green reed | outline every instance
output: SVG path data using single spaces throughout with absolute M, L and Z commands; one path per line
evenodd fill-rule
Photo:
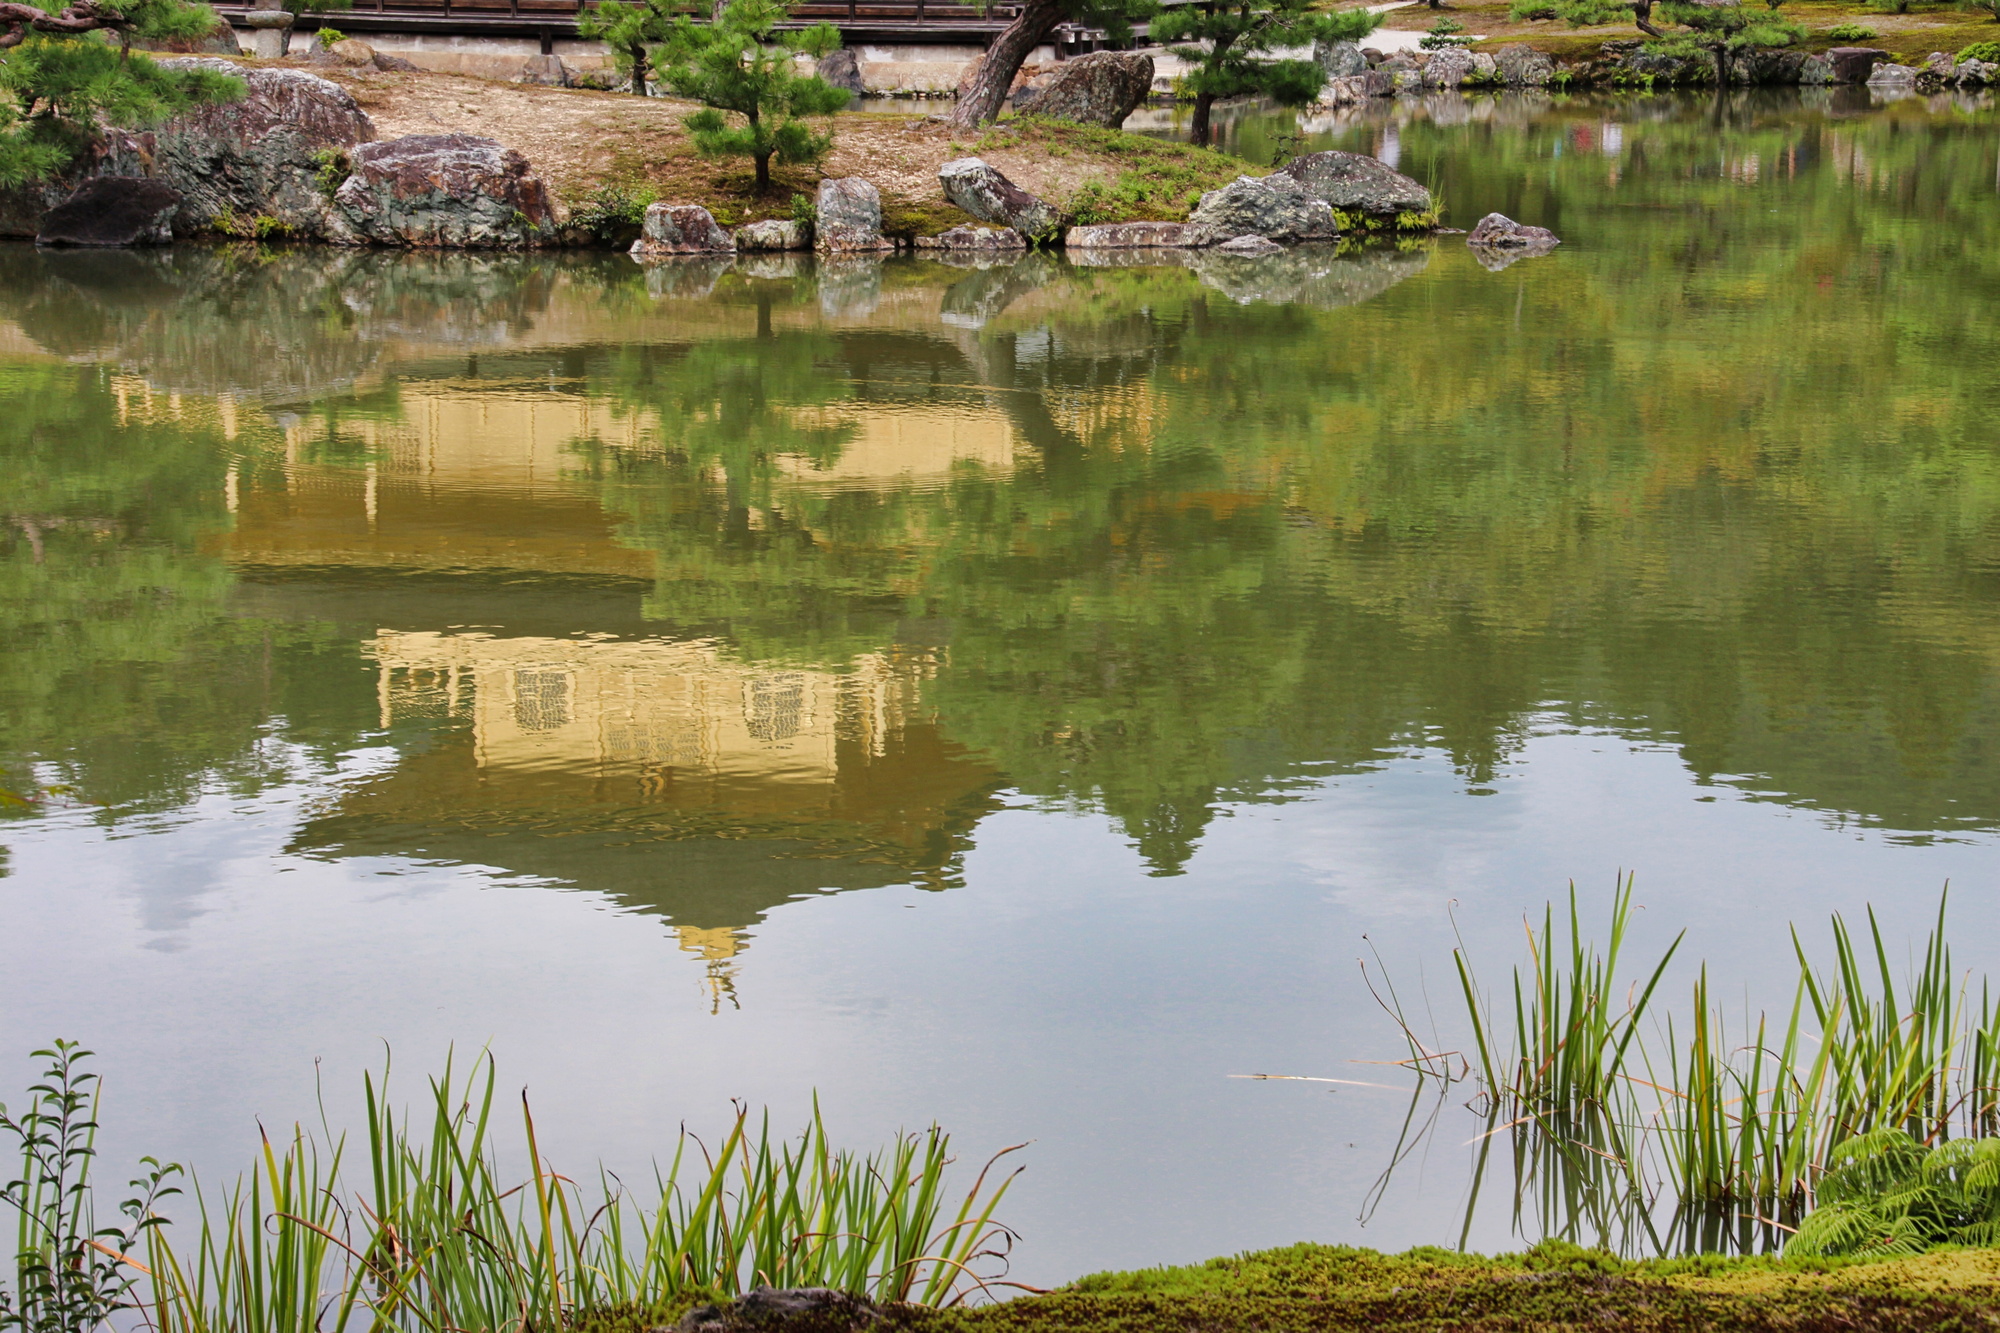
M 496 1146 L 495 1068 L 490 1058 L 461 1082 L 448 1061 L 421 1116 L 395 1114 L 383 1082 L 368 1078 L 366 1180 L 355 1190 L 343 1176 L 344 1141 L 298 1129 L 281 1148 L 265 1141 L 261 1166 L 213 1203 L 199 1196 L 201 1218 L 190 1249 L 165 1227 L 148 1234 L 158 1333 L 527 1333 L 557 1330 L 581 1311 L 620 1306 L 654 1309 L 740 1294 L 754 1285 L 828 1285 L 872 1298 L 948 1305 L 1003 1283 L 993 1271 L 1013 1237 L 992 1218 L 1013 1177 L 988 1185 L 991 1161 L 946 1223 L 949 1137 L 938 1129 L 900 1135 L 884 1150 L 865 1156 L 832 1148 L 816 1101 L 810 1123 L 796 1139 L 773 1138 L 767 1114 L 755 1128 L 741 1105 L 713 1150 L 684 1129 L 644 1201 L 602 1169 L 590 1187 L 556 1171 L 544 1156 L 526 1096 L 519 1108 L 519 1144 L 528 1160 L 518 1180 L 504 1176 Z
M 1814 1187 L 1839 1143 L 1889 1127 L 1927 1144 L 2000 1130 L 2000 1012 L 1983 982 L 1976 1006 L 1944 940 L 1945 902 L 1905 985 L 1898 985 L 1879 921 L 1871 908 L 1865 939 L 1833 917 L 1834 967 L 1818 971 L 1793 931 L 1799 981 L 1782 1030 L 1759 1014 L 1734 1038 L 1702 968 L 1687 1017 L 1660 1016 L 1649 1037 L 1641 1028 L 1680 936 L 1641 980 L 1621 984 L 1618 964 L 1633 903 L 1629 876 L 1614 891 L 1609 944 L 1601 951 L 1583 938 L 1572 885 L 1565 942 L 1558 939 L 1551 908 L 1539 932 L 1530 926 L 1528 967 L 1515 970 L 1512 1045 L 1484 1005 L 1463 948 L 1457 960 L 1491 1121 L 1514 1131 L 1520 1202 L 1532 1177 L 1544 1212 L 1573 1227 L 1594 1214 L 1632 1226 L 1631 1202 L 1670 1199 L 1683 1248 L 1768 1247 L 1809 1209 Z

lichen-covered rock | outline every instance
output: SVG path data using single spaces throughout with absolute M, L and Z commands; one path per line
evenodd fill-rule
M 1365 214 L 1374 218 L 1389 219 L 1408 212 L 1427 212 L 1433 208 L 1433 197 L 1425 187 L 1373 157 L 1353 152 L 1332 150 L 1298 156 L 1282 168 L 1280 173 L 1297 181 L 1309 195 L 1342 212 Z
M 551 54 L 530 57 L 514 77 L 513 82 L 533 85 L 568 88 L 575 86 L 575 75 L 559 56 Z M 378 65 L 382 62 L 379 52 L 375 58 Z
M 955 251 L 989 252 L 994 251 L 1023 251 L 1027 249 L 1026 239 L 1018 232 L 1010 228 L 998 228 L 967 226 L 961 225 L 931 238 L 923 238 L 930 243 L 918 242 L 922 248 Z
M 83 164 L 56 180 L 0 193 L 0 235 L 33 236 L 41 214 L 95 176 L 124 177 L 150 176 L 179 192 L 181 198 L 170 223 L 175 234 L 183 237 L 230 225 L 319 239 L 331 232 L 329 188 L 343 177 L 350 150 L 375 138 L 373 126 L 351 95 L 337 84 L 301 70 L 249 68 L 209 57 L 161 59 L 166 69 L 203 69 L 243 78 L 247 95 L 238 101 L 197 108 L 147 131 L 106 131 Z
M 674 1333 L 849 1333 L 881 1322 L 881 1311 L 872 1302 L 838 1290 L 826 1288 L 777 1289 L 762 1286 L 735 1300 L 694 1308 L 677 1323 Z
M 1075 250 L 1105 249 L 1120 250 L 1147 248 L 1182 248 L 1188 245 L 1185 224 L 1166 222 L 1132 222 L 1072 227 L 1064 235 L 1065 248 Z
M 1960 87 L 1976 87 L 1988 85 L 2000 80 L 2000 63 L 1988 62 L 1975 59 L 1967 59 L 1959 62 L 1955 67 L 1955 80 Z
M 818 61 L 815 73 L 821 80 L 836 88 L 858 95 L 865 91 L 857 53 L 854 49 L 845 47 L 829 53 Z
M 1900 91 L 1915 91 L 1918 72 L 1915 68 L 1891 63 L 1879 63 L 1872 69 L 1866 82 L 1868 86 L 1879 90 Z
M 1424 86 L 1436 89 L 1448 89 L 1460 87 L 1473 72 L 1473 56 L 1461 47 L 1452 47 L 1434 52 L 1422 70 Z
M 1376 73 L 1389 80 L 1393 93 L 1404 93 L 1417 91 L 1423 87 L 1423 72 L 1412 53 L 1399 52 L 1384 59 L 1376 68 Z
M 1313 59 L 1324 71 L 1329 80 L 1361 74 L 1369 68 L 1358 44 L 1352 41 L 1337 41 L 1331 42 L 1321 39 L 1314 42 Z
M 1496 58 L 1488 52 L 1473 52 L 1472 57 L 1474 75 L 1483 80 L 1488 80 L 1498 77 L 1498 66 Z
M 1834 74 L 1834 82 L 1844 84 L 1861 84 L 1867 82 L 1876 63 L 1888 59 L 1888 52 L 1878 48 L 1848 47 L 1834 47 L 1825 53 L 1832 65 Z
M 554 230 L 548 194 L 524 157 L 491 139 L 462 134 L 412 136 L 358 146 L 352 153 L 352 173 L 334 195 L 334 204 L 347 241 L 413 247 L 516 248 L 540 243 Z
M 1549 56 L 1524 44 L 1517 43 L 1501 47 L 1493 52 L 1498 77 L 1510 87 L 1545 86 L 1555 72 L 1554 62 Z
M 102 247 L 119 247 L 171 243 L 171 216 L 182 200 L 179 192 L 161 181 L 140 177 L 95 177 L 43 216 L 35 238 L 39 245 Z
M 737 248 L 730 235 L 719 226 L 706 208 L 700 206 L 653 203 L 645 210 L 640 237 L 631 245 L 630 254 L 641 258 L 677 255 L 731 253 Z
M 893 248 L 881 231 L 882 219 L 879 191 L 870 182 L 858 177 L 821 180 L 818 190 L 815 246 L 819 251 L 831 253 L 861 253 L 887 250 Z
M 1733 62 L 1732 75 L 1735 82 L 1756 86 L 1777 85 L 1793 85 L 1801 82 L 1806 58 L 1804 52 L 1781 50 L 1751 50 L 1741 53 Z
M 1052 235 L 1061 221 L 1058 209 L 1021 189 L 998 170 L 977 157 L 948 160 L 939 170 L 939 180 L 947 200 L 978 220 L 1011 228 L 1032 239 Z
M 1213 245 L 1249 234 L 1280 242 L 1332 238 L 1339 233 L 1328 204 L 1312 195 L 1293 177 L 1282 173 L 1267 177 L 1240 177 L 1225 187 L 1203 194 L 1185 226 L 1184 243 L 1196 247 Z
M 1099 51 L 1062 63 L 1053 75 L 1039 85 L 1031 106 L 1036 115 L 1117 129 L 1150 92 L 1155 66 L 1151 56 L 1133 52 Z
M 748 224 L 736 230 L 734 237 L 735 249 L 745 252 L 774 252 L 803 251 L 811 248 L 810 233 L 806 226 L 796 221 L 771 219 Z
M 1801 84 L 1812 85 L 1824 85 L 1833 83 L 1835 79 L 1834 69 L 1831 60 L 1823 55 L 1808 55 L 1801 64 L 1799 80 Z
M 1510 248 L 1552 248 L 1560 243 L 1559 239 L 1548 229 L 1520 224 L 1497 212 L 1487 214 L 1476 224 L 1467 237 L 1467 245 L 1475 247 Z

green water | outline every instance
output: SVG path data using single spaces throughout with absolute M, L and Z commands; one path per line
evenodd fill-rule
M 308 1112 L 314 1058 L 348 1081 L 390 1039 L 403 1063 L 490 1041 L 582 1159 L 641 1160 L 681 1118 L 718 1117 L 732 1094 L 796 1110 L 816 1087 L 851 1138 L 941 1117 L 973 1148 L 1037 1139 L 1015 1209 L 1026 1281 L 1306 1238 L 1395 1245 L 1456 1240 L 1464 1185 L 1454 1121 L 1426 1173 L 1400 1178 L 1360 1224 L 1404 1108 L 1395 1093 L 1228 1081 L 1250 1071 L 1357 1077 L 1346 1062 L 1401 1054 L 1353 963 L 1371 943 L 1409 985 L 1446 975 L 1453 926 L 1500 965 L 1514 958 L 1521 915 L 1575 877 L 1594 904 L 1620 866 L 1639 871 L 1649 942 L 1689 927 L 1684 953 L 1757 1003 L 1788 924 L 1872 901 L 1913 934 L 1951 877 L 1964 963 L 1994 967 L 2000 644 L 2000 119 L 1985 100 L 1870 104 L 1851 92 L 1819 99 L 1444 101 L 1303 128 L 1303 144 L 1377 150 L 1441 192 L 1457 226 L 1495 209 L 1565 237 L 1557 253 L 1489 271 L 1453 236 L 1400 248 L 1085 266 L 1047 255 L 996 268 L 774 260 L 640 267 L 621 256 L 413 256 L 192 248 L 111 255 L 0 249 L 0 787 L 50 795 L 0 823 L 5 1059 L 58 1032 L 87 1038 L 147 1117 L 117 1144 L 234 1168 L 253 1124 Z M 1295 123 L 1253 114 L 1228 125 L 1233 150 L 1266 161 Z M 1511 1243 L 1504 1207 L 1474 1225 L 1476 1243 Z

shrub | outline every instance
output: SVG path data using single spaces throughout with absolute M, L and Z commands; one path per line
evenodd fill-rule
M 1872 39 L 1877 35 L 1875 31 L 1854 23 L 1842 23 L 1827 30 L 1826 35 L 1833 40 L 1846 42 L 1859 41 Z
M 1970 44 L 1960 50 L 1957 55 L 1957 60 L 1978 60 L 1990 63 L 2000 63 L 2000 41 L 1991 41 Z
M 585 232 L 600 244 L 615 247 L 627 246 L 639 236 L 647 207 L 656 200 L 658 194 L 649 187 L 614 184 L 603 184 L 571 207 L 571 225 Z
M 318 29 L 316 36 L 322 50 L 330 49 L 334 45 L 344 40 L 346 35 L 338 29 L 324 26 Z

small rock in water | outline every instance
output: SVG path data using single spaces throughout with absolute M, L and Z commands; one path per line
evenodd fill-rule
M 169 243 L 172 239 L 171 220 L 183 197 L 178 191 L 160 181 L 142 177 L 98 177 L 88 181 L 42 217 L 35 238 L 38 245 L 113 247 Z
M 1236 237 L 1215 247 L 1219 252 L 1243 256 L 1257 256 L 1282 252 L 1283 247 L 1268 239 L 1255 235 L 1245 235 Z
M 1424 186 L 1368 155 L 1335 149 L 1299 156 L 1281 168 L 1281 173 L 1298 181 L 1309 195 L 1343 211 L 1358 211 L 1377 217 L 1391 217 L 1406 212 L 1425 212 L 1433 206 L 1432 196 Z
M 1480 219 L 1468 235 L 1467 242 L 1469 246 L 1517 249 L 1531 249 L 1543 252 L 1560 244 L 1560 239 L 1547 229 L 1520 224 L 1498 213 L 1490 213 Z

